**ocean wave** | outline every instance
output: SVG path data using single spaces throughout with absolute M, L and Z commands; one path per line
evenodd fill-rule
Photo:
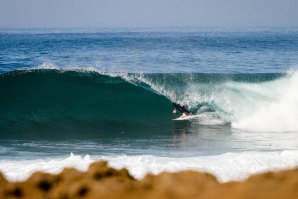
M 53 64 L 44 64 L 34 68 L 9 72 L 0 75 L 0 91 L 2 95 L 0 102 L 0 130 L 9 133 L 15 131 L 29 132 L 33 130 L 53 132 L 77 131 L 78 135 L 82 130 L 96 132 L 100 134 L 111 132 L 124 132 L 130 129 L 137 129 L 141 132 L 151 126 L 157 132 L 161 129 L 167 129 L 171 131 L 173 127 L 173 123 L 172 119 L 179 116 L 173 116 L 171 112 L 172 108 L 172 102 L 188 105 L 190 109 L 196 111 L 197 116 L 189 121 L 192 126 L 197 125 L 229 125 L 233 128 L 246 131 L 279 132 L 298 131 L 297 121 L 298 99 L 297 92 L 298 72 L 294 71 L 287 74 L 278 73 L 268 74 L 211 74 L 189 73 L 167 73 L 157 74 L 115 73 L 107 72 L 91 67 L 81 67 L 61 68 Z

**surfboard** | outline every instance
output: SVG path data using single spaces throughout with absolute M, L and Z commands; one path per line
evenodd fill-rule
M 182 120 L 189 120 L 199 117 L 199 115 L 189 115 L 185 117 L 179 117 L 172 120 L 177 120 L 175 121 L 179 120 L 177 121 Z

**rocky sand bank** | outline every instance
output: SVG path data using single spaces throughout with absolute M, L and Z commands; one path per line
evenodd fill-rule
M 289 170 L 274 172 L 269 172 L 253 176 L 242 182 L 236 182 L 220 183 L 214 176 L 210 174 L 192 171 L 186 171 L 175 173 L 169 173 L 165 172 L 156 176 L 148 174 L 141 180 L 136 180 L 130 175 L 126 169 L 117 170 L 109 167 L 106 162 L 101 161 L 91 164 L 87 172 L 83 172 L 69 168 L 64 169 L 60 174 L 54 175 L 40 172 L 34 173 L 28 180 L 21 182 L 8 182 L 3 175 L 0 175 L 0 198 L 14 198 L 45 199 L 96 198 L 123 199 L 127 198 L 134 199 L 146 199 L 181 198 L 190 199 L 194 198 L 203 199 L 217 198 L 226 199 L 257 199 L 261 198 L 272 199 L 298 199 L 298 168 Z

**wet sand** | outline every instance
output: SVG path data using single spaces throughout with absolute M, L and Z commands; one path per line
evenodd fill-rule
M 275 172 L 269 172 L 252 176 L 242 182 L 236 182 L 220 183 L 213 175 L 206 173 L 191 171 L 184 171 L 176 173 L 169 173 L 165 172 L 158 175 L 153 175 L 149 174 L 141 180 L 136 180 L 130 175 L 126 169 L 117 170 L 109 167 L 106 162 L 101 161 L 91 164 L 87 172 L 81 172 L 77 170 L 69 168 L 65 169 L 59 174 L 55 175 L 40 172 L 34 173 L 28 180 L 21 182 L 8 182 L 3 175 L 0 175 L 0 198 L 13 198 L 48 199 L 93 198 L 120 199 L 130 198 L 131 199 L 155 199 L 178 198 L 193 199 L 191 198 L 206 199 L 216 198 L 219 199 L 264 199 L 298 199 L 298 168 L 294 169 Z

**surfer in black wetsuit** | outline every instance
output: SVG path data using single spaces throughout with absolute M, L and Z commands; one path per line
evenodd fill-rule
M 183 114 L 179 117 L 183 118 L 188 117 L 186 116 L 195 114 L 193 112 L 189 110 L 187 105 L 181 105 L 177 103 L 173 103 L 174 109 L 173 108 L 173 113 L 176 113 L 177 111 L 177 110 L 181 113 Z

